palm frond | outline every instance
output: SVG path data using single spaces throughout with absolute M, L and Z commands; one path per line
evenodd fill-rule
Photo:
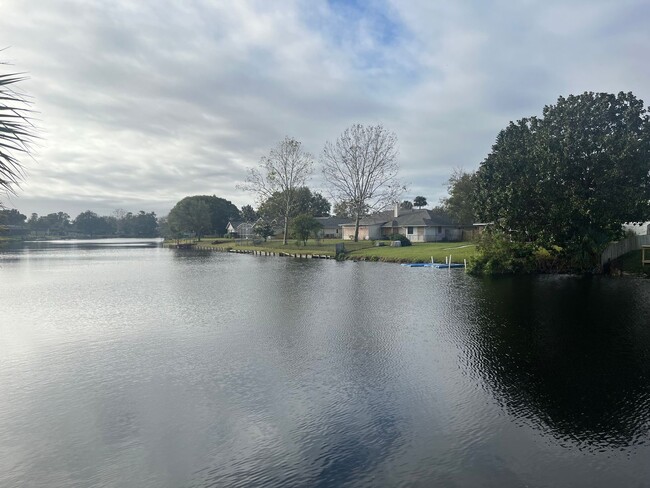
M 12 73 L 0 74 L 0 190 L 10 193 L 14 193 L 14 189 L 24 177 L 24 168 L 18 156 L 32 156 L 32 144 L 36 138 L 36 127 L 32 116 L 34 112 L 31 108 L 32 102 L 31 98 L 16 89 L 17 84 L 27 79 L 26 73 Z

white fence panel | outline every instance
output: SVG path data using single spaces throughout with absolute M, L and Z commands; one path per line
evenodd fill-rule
M 639 235 L 635 236 L 631 236 L 618 242 L 610 243 L 601 256 L 601 265 L 605 264 L 608 260 L 613 260 L 629 252 L 640 249 L 644 245 L 650 245 L 650 235 Z

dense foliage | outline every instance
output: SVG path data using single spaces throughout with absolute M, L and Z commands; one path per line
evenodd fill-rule
M 316 220 L 313 216 L 306 214 L 297 216 L 293 219 L 291 227 L 293 237 L 302 242 L 305 246 L 310 236 L 317 237 L 318 233 L 322 228 L 322 224 Z
M 422 196 L 416 196 L 413 202 L 413 205 L 419 209 L 423 207 L 427 206 L 428 203 L 426 197 Z
M 227 223 L 231 220 L 238 219 L 240 215 L 237 207 L 227 200 L 214 196 L 201 195 L 185 197 L 172 208 L 168 217 L 168 224 L 171 232 L 175 235 L 186 233 L 191 233 L 199 237 L 207 234 L 218 235 L 225 235 Z
M 5 225 L 24 225 L 27 217 L 16 209 L 0 209 L 0 226 Z
M 209 231 L 211 224 L 211 219 L 210 210 L 206 202 L 200 199 L 190 197 L 186 197 L 180 201 L 173 207 L 168 216 L 168 225 L 172 236 L 178 237 L 184 234 L 193 234 L 199 239 Z
M 255 224 L 253 228 L 253 232 L 258 236 L 266 241 L 269 237 L 273 236 L 275 232 L 273 227 L 271 224 L 264 221 L 262 221 Z
M 511 243 L 529 243 L 545 249 L 560 247 L 562 259 L 577 269 L 587 270 L 598 264 L 600 255 L 607 243 L 622 236 L 622 222 L 649 220 L 650 215 L 650 118 L 642 102 L 630 93 L 611 94 L 590 92 L 578 96 L 560 97 L 555 105 L 545 107 L 541 118 L 526 118 L 513 123 L 500 132 L 490 154 L 481 165 L 476 176 L 477 217 L 484 222 L 493 222 L 494 236 L 506 236 Z
M 36 213 L 32 213 L 28 219 L 16 209 L 5 209 L 0 211 L 0 231 L 3 225 L 12 227 L 7 228 L 7 232 L 16 235 L 23 235 L 30 234 L 37 237 L 68 237 L 72 236 L 77 237 L 155 237 L 159 235 L 158 220 L 155 213 L 141 211 L 135 213 L 118 210 L 109 216 L 101 216 L 89 210 L 82 212 L 72 221 L 68 213 L 59 211 L 40 216 Z
M 250 223 L 254 222 L 258 219 L 258 215 L 255 211 L 251 205 L 244 205 L 241 209 L 240 214 L 242 219 L 246 222 Z
M 461 170 L 455 170 L 450 178 L 448 182 L 448 197 L 442 199 L 442 205 L 449 217 L 456 223 L 468 225 L 475 223 L 476 219 L 475 203 L 476 195 L 476 174 L 465 172 Z
M 307 186 L 303 186 L 290 191 L 293 193 L 292 198 L 287 198 L 284 192 L 275 192 L 270 196 L 261 202 L 257 214 L 266 220 L 273 221 L 282 222 L 286 213 L 290 219 L 300 215 L 310 215 L 313 217 L 324 217 L 329 216 L 331 205 L 320 193 L 312 192 Z M 288 213 L 287 214 L 286 207 L 287 201 L 291 201 Z

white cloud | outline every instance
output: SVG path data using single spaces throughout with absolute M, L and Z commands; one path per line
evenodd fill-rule
M 35 165 L 28 161 L 29 176 L 11 203 L 24 212 L 67 211 L 74 215 L 86 207 L 105 214 L 117 207 L 166 213 L 177 200 L 189 194 L 217 194 L 241 206 L 255 199 L 234 188 L 253 164 L 286 134 L 298 138 L 314 154 L 352 122 L 381 123 L 398 134 L 404 178 L 412 184 L 408 196 L 423 194 L 433 203 L 445 193 L 443 184 L 454 167 L 476 168 L 507 121 L 542 112 L 542 106 L 572 92 L 630 90 L 647 100 L 650 72 L 644 60 L 650 37 L 646 26 L 650 11 L 644 2 L 548 2 L 358 2 L 295 1 L 273 2 L 109 2 L 55 1 L 38 3 L 5 0 L 0 21 L 0 46 L 12 46 L 2 55 L 32 77 L 22 88 L 36 98 L 44 136 Z M 313 186 L 323 186 L 317 174 Z

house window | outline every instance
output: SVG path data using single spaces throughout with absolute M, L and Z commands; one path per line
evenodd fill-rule
M 438 233 L 442 233 L 442 227 L 440 226 L 438 226 Z
M 407 227 L 407 234 L 413 234 L 413 227 Z

